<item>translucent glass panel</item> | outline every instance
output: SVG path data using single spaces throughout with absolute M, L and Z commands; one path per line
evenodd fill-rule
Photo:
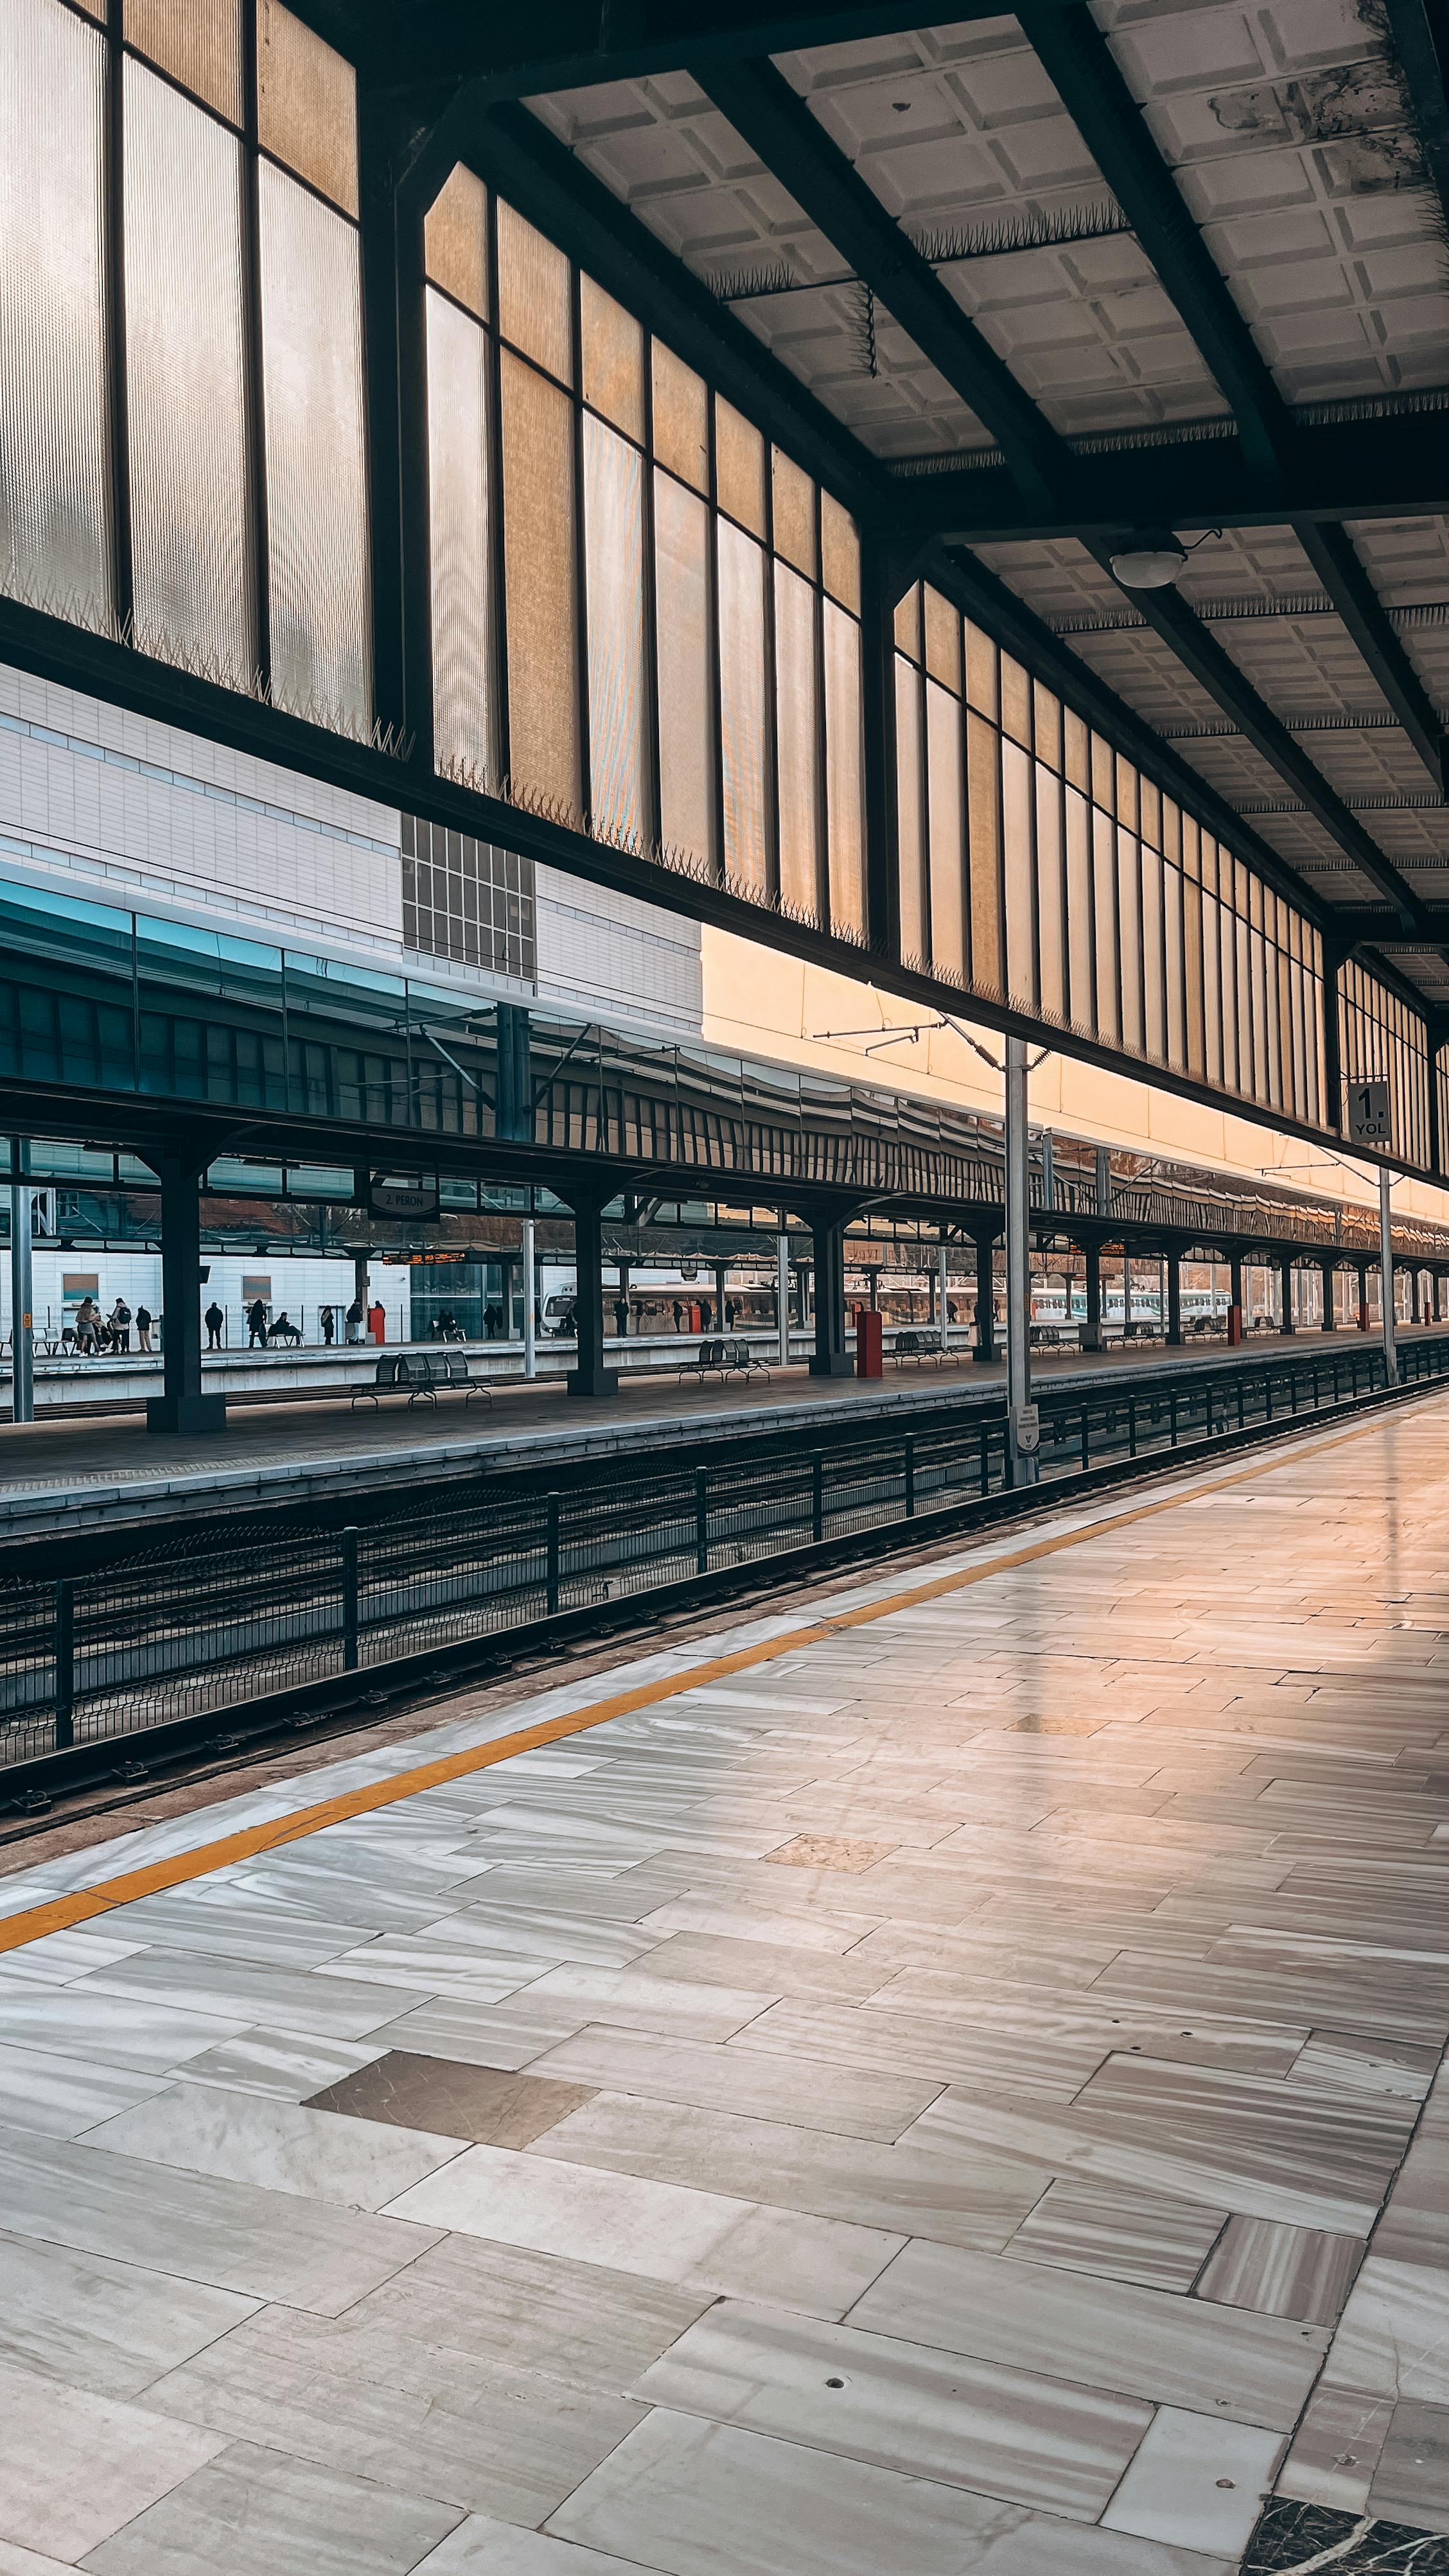
M 1430 1157 L 1430 1062 L 1427 1027 L 1422 1017 L 1354 960 L 1340 968 L 1338 989 L 1341 1069 L 1346 1083 L 1385 1079 L 1390 1086 L 1392 1149 L 1406 1160 L 1427 1167 Z
M 658 659 L 658 707 L 661 837 L 665 849 L 706 861 L 714 852 L 714 706 L 710 651 L 709 520 L 705 503 L 663 472 L 656 471 L 654 485 Z
M 264 391 L 273 690 L 278 703 L 346 732 L 365 732 L 371 725 L 370 625 L 359 251 L 355 229 L 265 160 L 259 169 Z
M 591 818 L 594 829 L 640 842 L 645 833 L 648 810 L 645 770 L 645 644 L 642 504 L 643 462 L 639 450 L 587 412 L 583 424 L 585 548 L 587 596 Z
M 927 797 L 931 967 L 957 982 L 967 980 L 962 712 L 958 699 L 929 678 L 925 687 L 927 755 Z
M 6 0 L 0 11 L 0 588 L 83 625 L 102 628 L 110 622 L 107 419 L 103 360 L 102 141 L 103 45 L 100 35 L 53 0 Z
M 123 23 L 126 41 L 232 123 L 239 126 L 242 115 L 242 0 L 124 0 Z
M 501 363 L 502 427 L 510 776 L 516 789 L 541 795 L 572 814 L 583 809 L 579 731 L 579 639 L 574 504 L 574 410 L 568 396 L 505 349 Z
M 709 394 L 702 380 L 658 340 L 651 343 L 652 421 L 654 455 L 659 464 L 701 493 L 709 488 Z
M 568 258 L 502 199 L 496 201 L 499 325 L 505 339 L 564 384 L 573 382 L 572 327 L 572 272 Z
M 816 489 L 810 476 L 778 448 L 772 451 L 772 539 L 775 552 L 812 581 L 816 575 Z
M 583 394 L 585 401 L 634 441 L 641 444 L 644 437 L 644 333 L 635 318 L 585 274 L 580 279 Z
M 769 717 L 765 644 L 765 557 L 761 548 L 726 520 L 717 527 L 721 753 L 725 866 L 727 878 L 746 891 L 762 894 L 768 885 L 768 836 L 765 786 Z
M 487 244 L 487 190 L 473 172 L 460 164 L 455 167 L 425 215 L 425 260 L 428 277 L 480 319 L 486 319 L 489 311 Z
M 256 672 L 249 512 L 241 233 L 242 171 L 240 140 L 136 61 L 125 62 L 125 224 L 129 447 L 135 630 L 142 649 L 246 689 Z M 178 191 L 186 204 L 186 222 L 176 221 Z
M 820 711 L 818 703 L 815 631 L 815 595 L 809 584 L 777 560 L 774 570 L 780 897 L 782 906 L 796 917 L 818 919 L 820 911 L 818 876 Z
M 899 654 L 895 661 L 899 953 L 904 964 L 925 970 L 929 954 L 926 879 L 926 819 L 924 799 L 925 750 L 920 678 L 912 666 Z
M 828 599 L 823 604 L 828 858 L 830 925 L 837 934 L 865 935 L 864 825 L 864 778 L 862 725 L 860 632 L 855 620 Z
M 487 341 L 481 327 L 432 288 L 427 299 L 429 478 L 431 520 L 434 711 L 436 755 L 439 767 L 491 783 L 497 766 L 492 653 Z
M 258 130 L 261 147 L 354 217 L 358 214 L 358 167 L 356 129 L 356 76 L 353 66 L 277 0 L 259 0 L 257 15 Z
M 715 407 L 716 482 L 719 507 L 761 539 L 766 535 L 766 445 L 760 432 L 730 405 L 716 398 Z

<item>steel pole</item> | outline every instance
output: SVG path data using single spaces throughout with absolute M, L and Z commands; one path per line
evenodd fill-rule
M 1029 1177 L 1026 1049 L 1024 1040 L 1007 1038 L 1005 1087 L 1008 1431 L 1013 1484 L 1034 1484 L 1039 1478 L 1039 1462 L 1031 1404 L 1029 1339 L 1031 1302 Z
M 938 1316 L 942 1352 L 948 1351 L 950 1346 L 950 1334 L 948 1300 L 948 1265 L 947 1246 L 943 1239 L 938 1248 Z
M 1386 1165 L 1380 1169 L 1380 1232 L 1382 1319 L 1386 1382 L 1390 1387 L 1399 1383 L 1395 1333 L 1394 1281 L 1391 1236 L 1391 1177 Z
M 790 1356 L 790 1261 L 788 1232 L 782 1231 L 777 1234 L 777 1279 L 776 1286 L 779 1344 L 779 1364 L 783 1367 L 788 1365 Z
M 537 1376 L 535 1318 L 535 1221 L 530 1217 L 522 1221 L 523 1328 L 524 1379 L 532 1382 Z
M 10 1194 L 12 1343 L 12 1422 L 28 1423 L 34 1420 L 33 1350 L 33 1318 L 31 1196 L 27 1175 L 29 1167 L 29 1141 L 15 1138 L 11 1145 L 13 1181 Z

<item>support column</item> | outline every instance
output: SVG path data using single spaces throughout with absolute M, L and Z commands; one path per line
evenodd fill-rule
M 1409 1275 L 1410 1287 L 1410 1321 L 1416 1326 L 1420 1323 L 1421 1275 L 1417 1265 L 1411 1268 Z
M 1085 1247 L 1085 1316 L 1080 1335 L 1081 1350 L 1101 1351 L 1102 1346 L 1101 1323 L 1101 1245 L 1093 1241 Z
M 1291 1259 L 1285 1259 L 1280 1264 L 1281 1294 L 1281 1329 L 1284 1335 L 1292 1335 L 1296 1329 L 1293 1308 L 1293 1284 L 1294 1268 Z
M 994 1267 L 995 1237 L 977 1236 L 976 1241 L 976 1269 L 977 1273 L 975 1335 L 972 1354 L 973 1362 L 983 1364 L 995 1362 L 996 1354 L 994 1303 Z
M 950 1329 L 948 1299 L 948 1260 L 946 1244 L 943 1239 L 938 1249 L 937 1284 L 938 1319 L 942 1351 L 950 1348 Z
M 602 1275 L 602 1231 L 600 1202 L 574 1203 L 576 1365 L 566 1378 L 569 1393 L 590 1398 L 609 1398 L 617 1392 L 618 1375 L 604 1367 L 604 1305 Z
M 1394 1275 L 1391 1236 L 1391 1177 L 1387 1166 L 1380 1167 L 1380 1264 L 1382 1287 L 1382 1323 L 1386 1381 L 1391 1387 L 1398 1384 L 1398 1367 L 1395 1334 Z
M 1326 1260 L 1321 1266 L 1322 1276 L 1323 1306 L 1322 1329 L 1328 1333 L 1337 1330 L 1335 1296 L 1336 1265 Z
M 1181 1291 L 1181 1258 L 1177 1252 L 1169 1252 L 1166 1259 L 1167 1287 L 1167 1311 L 1165 1340 L 1168 1347 L 1180 1347 L 1182 1342 Z
M 853 1374 L 854 1362 L 845 1349 L 846 1318 L 844 1272 L 844 1219 L 812 1219 L 815 1284 L 815 1348 L 809 1362 L 809 1373 L 815 1376 L 835 1377 Z
M 10 1239 L 12 1338 L 12 1423 L 28 1423 L 34 1420 L 32 1243 L 32 1196 L 28 1179 L 29 1141 L 14 1137 L 11 1144 Z
M 1124 1248 L 1122 1260 L 1123 1306 L 1123 1340 L 1135 1337 L 1135 1327 L 1131 1313 L 1132 1300 L 1131 1256 Z
M 1433 1320 L 1436 1325 L 1443 1320 L 1442 1311 L 1442 1292 L 1443 1278 L 1440 1272 L 1436 1271 L 1432 1274 Z
M 536 1282 L 535 1221 L 531 1216 L 523 1220 L 521 1249 L 524 1373 L 525 1381 L 534 1381 L 537 1375 L 536 1336 Z
M 1368 1264 L 1361 1260 L 1357 1265 L 1358 1307 L 1358 1330 L 1368 1332 L 1370 1328 L 1370 1320 L 1368 1286 Z
M 1006 1153 L 1008 1438 L 1012 1484 L 1027 1486 L 1039 1482 L 1040 1464 L 1035 1427 L 1031 1419 L 1030 1334 L 1031 1308 L 1028 1099 L 1025 1043 L 1009 1036 L 1006 1047 L 1005 1119 Z
M 714 1328 L 717 1333 L 724 1333 L 727 1329 L 725 1312 L 726 1298 L 727 1263 L 714 1265 L 715 1299 L 715 1317 Z
M 199 1180 L 206 1161 L 191 1148 L 161 1154 L 156 1163 L 161 1198 L 163 1394 L 146 1402 L 148 1433 L 189 1435 L 221 1432 L 227 1423 L 224 1397 L 202 1393 L 202 1331 L 200 1301 L 200 1235 Z
M 1241 1344 L 1245 1329 L 1244 1284 L 1244 1266 L 1242 1252 L 1234 1250 L 1229 1254 L 1230 1292 L 1228 1319 L 1228 1340 L 1231 1347 Z
M 782 1229 L 776 1236 L 776 1292 L 780 1366 L 788 1365 L 790 1357 L 790 1266 L 788 1233 Z

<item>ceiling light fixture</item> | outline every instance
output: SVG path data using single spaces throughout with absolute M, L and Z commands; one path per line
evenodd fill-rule
M 1119 585 L 1130 590 L 1154 590 L 1174 586 L 1186 567 L 1189 554 L 1210 537 L 1221 538 L 1224 532 L 1220 528 L 1206 531 L 1187 548 L 1170 535 L 1155 538 L 1144 537 L 1138 544 L 1113 553 L 1109 559 L 1111 572 Z

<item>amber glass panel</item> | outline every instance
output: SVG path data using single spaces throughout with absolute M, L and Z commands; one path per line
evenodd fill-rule
M 482 329 L 443 295 L 430 288 L 427 298 L 429 479 L 436 756 L 440 766 L 467 766 L 491 780 L 495 765 L 489 602 L 490 535 L 487 343 Z
M 1181 833 L 1181 811 L 1175 801 L 1164 797 L 1161 801 L 1162 828 L 1160 845 L 1166 858 L 1174 864 L 1180 866 L 1182 846 Z
M 1190 879 L 1200 882 L 1201 870 L 1201 837 L 1198 826 L 1190 814 L 1183 812 L 1181 816 L 1181 864 L 1184 875 Z
M 535 791 L 574 813 L 582 804 L 578 710 L 579 675 L 574 524 L 573 408 L 568 396 L 506 350 L 501 360 L 510 773 L 515 786 Z
M 1134 765 L 1119 754 L 1116 759 L 1116 810 L 1119 821 L 1135 834 L 1138 827 L 1138 774 Z
M 1159 1062 L 1167 1060 L 1166 1008 L 1163 967 L 1163 864 L 1156 850 L 1144 843 L 1141 850 L 1143 989 L 1144 1041 L 1147 1053 Z
M 1057 775 L 1038 764 L 1035 769 L 1037 901 L 1040 1004 L 1043 1012 L 1057 1019 L 1065 1018 L 1067 1011 L 1066 955 L 1064 929 L 1065 898 L 1062 793 Z
M 1143 776 L 1139 780 L 1140 808 L 1140 831 L 1142 840 L 1155 850 L 1162 850 L 1162 795 L 1155 783 Z
M 1144 983 L 1142 945 L 1141 861 L 1136 836 L 1118 826 L 1118 912 L 1123 1043 L 1139 1050 L 1144 1046 Z
M 1112 746 L 1100 735 L 1094 733 L 1091 737 L 1091 792 L 1094 803 L 1106 814 L 1115 814 L 1116 757 Z
M 995 719 L 998 708 L 997 648 L 992 638 L 969 621 L 966 628 L 967 693 L 970 704 L 979 713 Z
M 487 190 L 473 172 L 460 164 L 455 167 L 425 216 L 425 258 L 428 277 L 480 319 L 488 317 Z
M 817 575 L 816 496 L 813 480 L 789 457 L 777 448 L 772 450 L 772 529 L 774 550 L 812 581 Z
M 1269 1024 L 1270 977 L 1267 970 L 1268 953 L 1262 933 L 1253 929 L 1249 934 L 1250 972 L 1252 995 L 1253 1061 L 1254 1088 L 1258 1098 L 1269 1097 L 1277 1105 L 1276 1074 L 1276 1050 L 1270 1041 Z
M 1094 806 L 1092 821 L 1096 970 L 1096 1008 L 1098 1032 L 1116 1044 L 1121 1034 L 1118 983 L 1119 948 L 1116 831 L 1110 819 Z
M 1202 892 L 1203 1041 L 1207 1080 L 1212 1083 L 1223 1082 L 1220 907 L 1205 883 Z
M 1035 857 L 1033 831 L 1032 763 L 1028 753 L 1012 740 L 1001 743 L 1003 858 L 1006 923 L 1006 988 L 1012 998 L 1034 1007 L 1037 995 L 1035 916 Z M 974 847 L 973 843 L 973 900 L 974 896 Z
M 634 441 L 642 442 L 644 434 L 644 335 L 640 324 L 586 274 L 580 280 L 582 377 L 585 401 Z
M 126 41 L 232 123 L 240 123 L 242 113 L 242 33 L 240 0 L 125 0 L 123 22 Z
M 650 821 L 645 776 L 645 660 L 642 495 L 643 460 L 638 449 L 590 413 L 583 422 L 584 509 L 588 638 L 590 809 L 595 826 L 638 842 L 646 835 Z
M 959 701 L 930 679 L 926 684 L 928 763 L 929 864 L 932 967 L 964 982 L 966 971 L 964 893 L 965 873 L 962 721 Z
M 764 439 L 755 427 L 722 398 L 715 397 L 716 484 L 719 506 L 759 539 L 766 535 L 766 452 Z
M 925 663 L 932 677 L 959 695 L 962 684 L 961 649 L 962 621 L 958 609 L 928 584 L 923 591 Z
M 1204 937 L 1200 886 L 1191 879 L 1182 879 L 1183 942 L 1183 971 L 1186 1020 L 1187 1063 L 1190 1074 L 1199 1082 L 1207 1079 L 1205 1020 L 1203 990 L 1203 957 Z
M 894 638 L 897 649 L 919 663 L 922 657 L 921 618 L 921 586 L 915 583 L 904 595 L 897 605 L 894 613 Z
M 1277 1108 L 1291 1107 L 1291 1061 L 1285 1063 L 1284 1028 L 1282 1001 L 1286 983 L 1286 961 L 1280 948 L 1269 944 L 1264 952 L 1264 974 L 1266 1033 L 1271 1104 Z
M 1179 869 L 1164 866 L 1163 880 L 1166 1038 L 1166 1060 L 1179 1070 L 1186 1070 L 1188 1062 L 1185 999 L 1183 888 Z
M 1065 747 L 1065 773 L 1070 783 L 1084 792 L 1090 787 L 1089 734 L 1085 722 L 1069 708 L 1064 708 Z
M 1062 768 L 1062 706 L 1056 696 L 1039 682 L 1033 682 L 1034 711 L 1034 746 L 1037 759 L 1057 771 Z
M 714 846 L 714 720 L 709 643 L 709 518 L 706 503 L 665 473 L 655 471 L 655 521 L 661 834 L 665 848 L 709 860 Z
M 358 212 L 358 172 L 356 130 L 356 77 L 354 67 L 276 0 L 259 0 L 257 18 L 259 139 L 263 148 L 355 218 Z
M 1027 673 L 1021 664 L 1003 652 L 1000 659 L 1001 723 L 1004 732 L 1029 749 L 1031 744 L 1031 691 Z
M 830 926 L 838 932 L 862 933 L 865 925 L 862 709 L 861 700 L 861 638 L 856 621 L 828 599 L 823 606 Z
M 708 490 L 708 391 L 702 379 L 657 340 L 652 342 L 652 434 L 655 459 L 700 492 Z
M 1068 787 L 1065 793 L 1067 906 L 1069 979 L 1069 1016 L 1073 1025 L 1086 1032 L 1095 1031 L 1096 1021 L 1093 924 L 1094 920 L 1090 809 L 1082 793 Z
M 818 850 L 819 783 L 817 761 L 821 726 L 818 706 L 815 617 L 816 595 L 809 583 L 778 561 L 774 567 L 780 893 L 782 902 L 795 916 L 819 917 Z
M 861 602 L 859 537 L 852 517 L 829 492 L 820 492 L 822 575 L 825 588 L 840 604 L 859 615 Z
M 567 256 L 504 200 L 495 199 L 498 274 L 499 326 L 504 338 L 563 384 L 573 383 L 571 270 Z
M 718 526 L 719 640 L 725 868 L 740 890 L 763 896 L 768 885 L 765 768 L 768 733 L 765 652 L 765 557 L 761 548 L 734 526 L 722 521 Z
M 967 719 L 968 785 L 968 876 L 970 903 L 971 982 L 979 988 L 1002 992 L 1007 986 L 1002 946 L 1001 855 L 1000 836 L 1001 742 L 995 728 L 973 712 Z
M 922 719 L 919 675 L 912 664 L 899 655 L 895 656 L 895 680 L 899 881 L 899 937 L 901 961 L 926 967 L 929 953 L 925 882 L 925 820 L 922 797 Z

